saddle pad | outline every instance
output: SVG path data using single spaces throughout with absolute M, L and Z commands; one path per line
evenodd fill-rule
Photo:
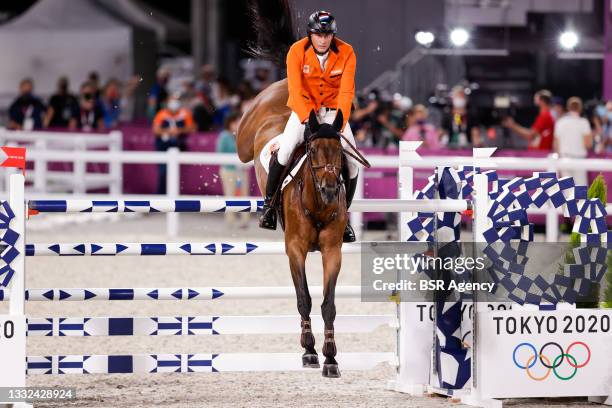
M 262 150 L 259 158 L 262 165 L 267 174 L 269 171 L 269 166 L 272 152 L 278 149 L 278 140 L 281 134 L 268 141 Z M 300 169 L 306 159 L 306 155 L 303 155 L 298 162 L 293 168 L 287 177 L 283 181 L 281 185 L 281 192 L 289 182 L 290 182 Z

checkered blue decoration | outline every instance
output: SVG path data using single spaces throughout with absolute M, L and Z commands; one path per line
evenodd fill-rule
M 2 251 L 0 254 L 0 287 L 8 287 L 9 284 L 15 272 L 11 266 L 11 264 L 15 258 L 19 255 L 19 251 L 15 247 L 16 243 L 19 238 L 19 233 L 10 228 L 11 221 L 15 218 L 15 214 L 10 207 L 7 201 L 0 201 L 0 246 L 2 247 Z
M 576 185 L 571 177 L 557 178 L 555 173 L 546 172 L 536 173 L 530 178 L 499 179 L 495 171 L 486 171 L 487 178 L 492 187 L 489 197 L 492 201 L 488 214 L 491 220 L 491 227 L 484 233 L 487 244 L 505 243 L 505 245 L 490 245 L 484 248 L 492 263 L 488 272 L 498 288 L 506 290 L 509 298 L 520 304 L 564 301 L 574 303 L 578 296 L 587 294 L 591 282 L 599 281 L 606 270 L 604 248 L 589 247 L 590 251 L 583 249 L 574 255 L 577 264 L 566 265 L 563 275 L 557 274 L 551 283 L 540 276 L 532 278 L 525 275 L 527 243 L 533 241 L 533 225 L 528 222 L 527 210 L 532 204 L 539 208 L 549 202 L 556 208 L 562 207 L 566 217 L 575 217 L 573 232 L 581 233 L 582 242 L 595 243 L 612 242 L 612 231 L 607 231 L 605 220 L 606 210 L 598 199 L 587 200 L 587 187 Z M 463 387 L 469 378 L 470 358 L 461 345 L 461 316 L 456 314 L 456 309 L 461 307 L 461 302 L 446 302 L 436 308 L 436 361 L 439 386 L 448 389 L 457 389 Z M 441 185 L 435 186 L 435 175 L 430 177 L 424 189 L 415 193 L 416 199 L 433 199 L 437 186 L 440 198 L 454 198 L 471 199 L 473 190 L 473 175 L 479 173 L 480 169 L 465 165 L 456 170 L 447 167 L 437 169 Z M 445 228 L 458 229 L 454 237 L 459 240 L 460 214 L 444 214 L 420 213 L 408 221 L 409 241 L 434 242 L 433 216 L 438 216 L 438 241 L 448 243 L 450 234 L 441 233 Z
M 460 389 L 466 384 L 470 377 L 471 359 L 466 350 L 462 345 L 461 332 L 461 316 L 462 302 L 450 301 L 440 299 L 435 310 L 437 323 L 435 352 L 439 387 L 450 389 Z M 407 241 L 433 242 L 436 234 L 441 251 L 448 249 L 449 243 L 460 242 L 461 222 L 461 214 L 453 212 L 439 213 L 432 213 L 420 212 L 408 222 L 409 236 Z M 432 175 L 424 189 L 415 193 L 416 199 L 435 199 L 436 188 L 440 199 L 469 199 L 473 190 L 470 185 L 473 179 L 474 167 L 466 166 L 456 170 L 450 167 L 441 167 L 437 168 L 439 184 L 435 184 L 436 176 Z M 437 233 L 434 234 L 434 217 L 437 217 Z M 431 278 L 429 270 L 422 271 Z M 490 173 L 493 178 L 495 173 Z
M 408 241 L 428 242 L 433 242 L 434 238 L 433 225 L 434 227 L 434 216 L 437 216 L 438 234 L 438 242 L 449 242 L 458 241 L 460 237 L 460 230 L 461 214 L 451 212 L 443 213 L 437 213 L 419 212 L 417 215 L 408 221 L 408 230 L 409 232 Z M 462 181 L 457 171 L 449 167 L 438 167 L 439 181 L 438 191 L 440 199 L 449 198 L 459 199 L 462 195 Z M 433 199 L 435 196 L 435 174 L 428 178 L 428 183 L 423 190 L 417 190 L 415 193 L 415 199 Z

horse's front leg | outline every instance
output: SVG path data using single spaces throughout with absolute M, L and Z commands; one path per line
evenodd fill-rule
M 305 264 L 307 248 L 303 240 L 294 239 L 287 242 L 286 252 L 289 258 L 291 273 L 296 293 L 298 311 L 301 317 L 301 345 L 305 350 L 302 357 L 303 367 L 312 368 L 320 368 L 317 353 L 315 349 L 315 339 L 312 330 L 310 316 L 312 305 L 311 296 L 309 292 L 305 270 Z
M 321 248 L 324 272 L 324 285 L 323 302 L 321 306 L 322 316 L 325 323 L 323 353 L 325 360 L 322 373 L 324 377 L 335 378 L 340 377 L 340 371 L 335 357 L 337 352 L 334 336 L 334 321 L 336 316 L 335 297 L 335 291 L 337 279 L 341 268 L 341 236 L 340 238 L 340 244 L 336 244 L 326 247 Z

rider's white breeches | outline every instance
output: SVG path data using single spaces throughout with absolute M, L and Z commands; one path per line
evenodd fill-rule
M 277 154 L 278 162 L 283 165 L 287 164 L 294 149 L 303 141 L 305 125 L 301 123 L 296 113 L 292 112 L 289 118 L 283 133 L 279 139 L 279 148 Z M 323 107 L 317 115 L 320 122 L 332 124 L 336 115 L 336 111 L 327 111 Z M 353 178 L 358 175 L 359 163 L 351 156 L 345 154 L 349 168 L 349 177 Z M 355 147 L 355 142 L 353 134 L 349 124 L 347 123 L 342 133 Z M 347 150 L 351 151 L 344 139 L 341 139 L 342 146 Z

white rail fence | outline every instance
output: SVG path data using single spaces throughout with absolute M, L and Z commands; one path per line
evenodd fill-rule
M 45 188 L 48 182 L 54 179 L 71 180 L 74 185 L 74 191 L 70 198 L 85 198 L 86 190 L 97 182 L 110 187 L 110 195 L 124 199 L 191 198 L 204 198 L 204 196 L 180 196 L 180 165 L 235 165 L 250 168 L 252 163 L 243 164 L 234 154 L 207 152 L 180 152 L 176 147 L 164 152 L 119 151 L 121 134 L 117 132 L 102 136 L 97 135 L 61 134 L 50 132 L 36 132 L 36 139 L 31 132 L 8 132 L 0 130 L 0 143 L 7 134 L 24 133 L 18 138 L 34 140 L 34 147 L 28 149 L 27 158 L 34 162 L 34 191 L 29 194 L 34 199 L 50 199 L 61 196 L 65 198 L 66 194 L 55 195 Z M 548 171 L 579 170 L 612 172 L 612 160 L 605 158 L 578 159 L 574 158 L 558 158 L 553 155 L 545 158 L 495 157 L 491 158 L 498 170 Z M 167 168 L 167 194 L 163 196 L 155 195 L 127 196 L 121 195 L 121 170 L 123 164 L 165 164 Z M 472 156 L 427 156 L 410 162 L 413 168 L 430 170 L 436 166 L 445 165 L 453 166 L 462 165 L 472 165 Z M 530 210 L 532 214 L 546 214 L 546 242 L 554 242 L 558 240 L 558 217 L 562 212 L 546 208 Z M 397 169 L 400 159 L 396 156 L 388 156 L 376 155 L 367 157 L 373 168 L 386 169 Z M 61 175 L 46 171 L 46 163 L 54 161 L 70 162 L 74 163 L 74 173 L 66 172 Z M 177 237 L 179 229 L 179 213 L 168 213 L 166 217 L 166 229 L 168 237 Z M 86 173 L 87 163 L 108 163 L 110 172 L 107 174 Z M 355 227 L 358 238 L 361 234 L 362 212 L 352 212 L 351 221 Z M 356 200 L 355 204 L 359 205 L 358 199 L 363 198 L 365 179 L 371 179 L 367 176 L 361 177 L 355 196 Z M 65 150 L 48 150 L 59 143 L 75 148 L 71 153 Z M 86 148 L 105 146 L 110 149 L 105 151 L 91 151 Z M 104 199 L 103 195 L 87 194 L 89 198 L 93 197 Z M 41 138 L 49 137 L 48 142 Z
M 121 162 L 91 161 L 97 165 L 101 163 L 108 163 L 108 173 L 88 172 L 87 160 L 80 160 L 83 153 L 88 151 L 97 154 L 101 152 L 114 153 L 122 151 L 122 133 L 118 131 L 112 131 L 107 134 L 96 134 L 69 132 L 24 131 L 16 131 L 0 128 L 0 145 L 7 146 L 17 145 L 27 147 L 29 157 L 31 153 L 51 151 L 61 152 L 61 158 L 54 161 L 41 156 L 34 160 L 34 170 L 26 174 L 26 181 L 33 183 L 32 189 L 37 193 L 60 192 L 71 192 L 77 194 L 85 194 L 88 190 L 104 188 L 108 188 L 111 194 L 121 194 L 122 167 Z M 68 171 L 48 170 L 47 164 L 52 161 L 70 163 L 74 166 L 72 172 Z M 2 190 L 6 190 L 6 182 Z M 89 167 L 99 168 L 95 165 Z

